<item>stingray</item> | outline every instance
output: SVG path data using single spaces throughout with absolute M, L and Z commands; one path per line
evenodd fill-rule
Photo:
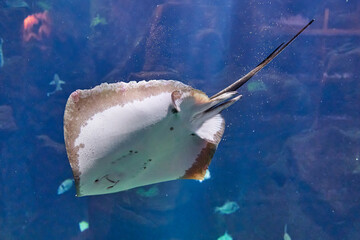
M 76 185 L 77 196 L 95 195 L 112 193 L 126 190 L 141 186 L 178 179 L 203 179 L 224 132 L 225 122 L 220 113 L 241 98 L 236 91 L 280 53 L 306 29 L 314 21 L 312 20 L 292 38 L 275 49 L 270 55 L 251 71 L 229 86 L 210 97 L 201 91 L 193 88 L 178 81 L 168 80 L 157 80 L 134 82 L 105 83 L 88 90 L 77 90 L 70 95 L 67 102 L 64 115 L 64 133 L 66 149 Z

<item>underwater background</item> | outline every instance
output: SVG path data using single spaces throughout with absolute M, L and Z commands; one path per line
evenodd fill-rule
M 251 1 L 229 0 L 158 1 L 112 0 L 0 0 L 0 240 L 23 239 L 119 239 L 200 240 L 221 239 L 274 240 L 278 239 L 337 240 L 360 240 L 360 0 L 331 0 L 325 1 L 293 0 Z M 239 90 L 243 96 L 241 100 L 222 113 L 226 121 L 225 133 L 209 168 L 212 177 L 204 181 L 180 180 L 157 184 L 108 195 L 76 198 L 63 138 L 63 113 L 68 96 L 77 89 L 89 89 L 103 82 L 132 81 L 156 79 L 175 79 L 212 95 L 238 79 L 258 64 L 281 43 L 288 40 L 314 17 L 315 22 L 307 29 L 278 57 Z M 229 211 L 221 211 L 227 204 L 231 204 Z

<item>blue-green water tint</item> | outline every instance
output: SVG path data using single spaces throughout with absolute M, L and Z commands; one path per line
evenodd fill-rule
M 283 239 L 285 223 L 290 239 L 360 239 L 360 208 L 360 161 L 360 85 L 359 72 L 360 2 L 352 0 L 308 1 L 136 1 L 110 0 L 106 1 L 24 0 L 29 7 L 9 7 L 6 1 L 0 1 L 0 36 L 3 40 L 2 48 L 3 64 L 0 70 L 0 239 L 136 239 L 197 240 L 217 239 L 227 233 L 234 239 Z M 158 194 L 151 197 L 140 197 L 136 189 L 109 195 L 77 198 L 73 188 L 61 195 L 56 194 L 59 184 L 72 175 L 64 147 L 62 118 L 67 97 L 76 89 L 90 88 L 103 82 L 157 79 L 176 79 L 202 90 L 211 95 L 233 82 L 259 63 L 282 42 L 287 40 L 311 18 L 317 19 L 314 24 L 251 81 L 265 84 L 261 91 L 252 91 L 246 85 L 238 91 L 244 97 L 223 114 L 227 122 L 225 134 L 210 166 L 211 178 L 203 182 L 186 180 L 157 184 Z M 240 209 L 229 215 L 214 214 L 214 209 L 228 200 L 236 201 Z M 54 88 L 50 83 L 55 73 L 66 83 L 61 90 L 47 96 Z M 24 31 L 24 18 L 37 13 L 29 26 Z M 106 20 L 106 24 L 91 24 L 97 16 Z M 81 232 L 78 225 L 84 220 L 89 228 Z

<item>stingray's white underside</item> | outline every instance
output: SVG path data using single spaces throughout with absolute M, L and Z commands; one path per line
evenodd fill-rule
M 206 146 L 206 142 L 194 134 L 188 123 L 181 121 L 185 119 L 171 113 L 171 97 L 168 92 L 139 101 L 134 101 L 124 106 L 115 106 L 93 116 L 82 127 L 79 135 L 75 142 L 75 146 L 84 146 L 79 148 L 79 169 L 81 173 L 80 180 L 80 195 L 91 195 L 115 192 L 149 184 L 177 179 L 181 178 L 194 162 L 198 154 Z M 205 128 L 218 131 L 224 121 L 218 114 L 206 123 Z

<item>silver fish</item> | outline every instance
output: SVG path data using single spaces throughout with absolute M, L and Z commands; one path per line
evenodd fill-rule
M 62 81 L 59 77 L 59 75 L 55 73 L 53 79 L 49 84 L 50 85 L 55 85 L 56 87 L 54 91 L 47 93 L 48 98 L 51 94 L 53 94 L 58 91 L 61 91 L 62 89 L 61 84 L 65 84 L 65 81 Z
M 225 202 L 223 206 L 219 207 L 217 207 L 215 208 L 215 212 L 219 212 L 221 214 L 231 214 L 238 210 L 239 209 L 239 205 L 235 202 L 231 201 L 226 201 L 228 202 Z
M 291 240 L 291 238 L 289 234 L 287 232 L 287 224 L 285 224 L 284 229 L 284 238 L 283 236 L 284 240 Z
M 218 238 L 217 240 L 233 240 L 233 239 L 226 231 L 225 234 Z
M 74 183 L 74 180 L 72 179 L 67 179 L 63 181 L 59 186 L 57 192 L 58 195 L 62 194 L 69 190 L 70 190 Z

